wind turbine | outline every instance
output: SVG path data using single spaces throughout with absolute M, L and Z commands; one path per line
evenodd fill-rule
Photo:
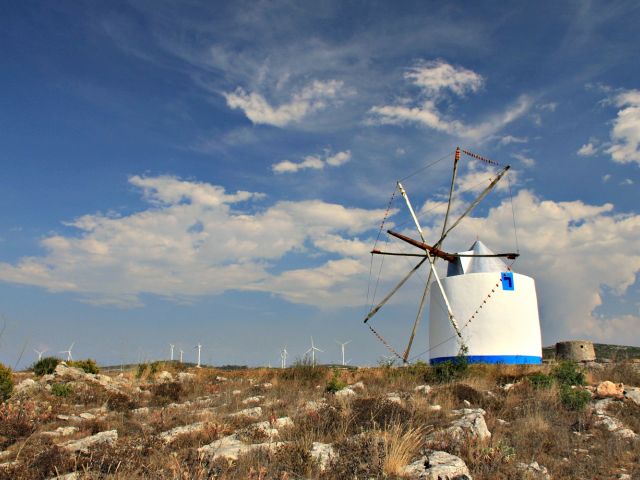
M 184 352 L 181 348 L 179 351 L 180 351 L 180 363 L 183 363 L 183 356 Z
M 281 368 L 286 368 L 286 358 L 287 360 L 288 353 L 285 346 L 281 351 L 280 353 L 281 359 Z
M 312 360 L 312 366 L 315 366 L 315 351 L 318 351 L 324 353 L 324 351 L 320 349 L 315 347 L 314 342 L 312 336 L 311 339 L 311 348 L 306 351 L 305 354 L 306 355 L 311 352 Z
M 61 353 L 66 353 L 67 355 L 67 360 L 65 361 L 72 361 L 72 349 L 74 345 L 75 342 L 74 342 L 69 346 L 68 350 L 58 352 Z
M 340 346 L 341 344 L 342 360 L 342 366 L 345 366 L 348 362 L 349 361 L 345 362 L 345 346 L 350 343 L 351 343 L 351 340 L 350 340 L 346 342 L 342 342 L 336 341 Z
M 39 362 L 42 358 L 43 353 L 44 353 L 48 350 L 46 349 L 45 349 L 41 351 L 34 349 L 34 352 L 38 354 L 38 360 Z
M 202 345 L 198 343 L 194 348 L 197 348 L 198 351 L 197 362 L 196 368 L 200 368 L 201 366 L 201 351 Z
M 170 360 L 173 361 L 174 359 L 174 349 L 175 345 L 173 344 L 169 344 L 170 348 Z

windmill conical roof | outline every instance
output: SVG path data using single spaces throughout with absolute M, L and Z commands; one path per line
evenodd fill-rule
M 452 276 L 473 273 L 498 272 L 505 271 L 507 268 L 506 264 L 498 257 L 463 257 L 457 258 L 454 262 L 450 262 L 448 267 L 447 276 Z M 470 255 L 494 255 L 494 252 L 487 247 L 483 242 L 477 239 L 468 251 L 458 252 L 459 254 Z

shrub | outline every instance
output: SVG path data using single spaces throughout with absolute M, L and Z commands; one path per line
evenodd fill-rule
M 591 395 L 589 391 L 578 389 L 573 389 L 568 386 L 563 386 L 560 393 L 561 402 L 566 409 L 574 411 L 579 411 L 584 410 L 591 398 Z
M 469 372 L 469 367 L 467 355 L 468 349 L 467 347 L 463 345 L 455 359 L 445 361 L 434 365 L 430 371 L 425 375 L 425 380 L 440 383 L 448 383 L 465 377 Z
M 578 366 L 575 362 L 567 361 L 563 361 L 556 366 L 552 371 L 552 375 L 558 382 L 562 386 L 585 385 L 585 376 L 583 372 L 579 370 Z
M 338 371 L 334 369 L 333 376 L 326 386 L 325 389 L 326 392 L 334 393 L 343 389 L 347 386 L 346 382 L 342 381 L 339 377 Z
M 61 361 L 59 358 L 53 357 L 45 357 L 41 359 L 34 363 L 32 367 L 35 375 L 40 376 L 52 374 L 57 366 Z
M 0 362 L 0 400 L 3 401 L 7 399 L 11 394 L 13 390 L 14 385 L 12 376 L 12 372 L 10 368 L 6 367 Z
M 554 378 L 541 372 L 536 372 L 531 375 L 527 377 L 527 379 L 534 389 L 538 390 L 539 389 L 546 389 L 550 388 L 553 384 Z
M 148 364 L 146 363 L 141 363 L 137 365 L 136 378 L 141 378 L 145 373 L 148 367 Z
M 56 396 L 65 398 L 69 396 L 73 393 L 73 389 L 70 385 L 63 383 L 56 383 L 51 386 L 51 393 Z
M 182 384 L 178 382 L 168 382 L 154 385 L 151 390 L 156 404 L 164 404 L 172 402 L 179 402 L 184 392 Z
M 291 367 L 284 370 L 281 375 L 281 378 L 288 380 L 298 381 L 305 384 L 316 384 L 326 378 L 327 371 L 326 367 L 314 366 L 309 358 L 305 358 L 301 360 L 299 358 Z
M 100 371 L 98 366 L 94 359 L 88 359 L 84 360 L 73 361 L 67 362 L 69 366 L 82 369 L 85 373 L 96 374 Z

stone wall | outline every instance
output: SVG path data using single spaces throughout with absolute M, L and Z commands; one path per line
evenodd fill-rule
M 592 341 L 577 340 L 579 341 L 565 341 L 556 343 L 556 360 L 569 360 L 579 362 L 584 362 L 595 361 L 596 357 L 594 347 Z

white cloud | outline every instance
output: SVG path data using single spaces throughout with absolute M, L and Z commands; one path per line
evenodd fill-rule
M 628 163 L 635 162 L 640 164 L 640 90 L 627 90 L 617 94 L 612 98 L 612 102 L 621 109 L 617 112 L 617 117 L 613 122 L 613 128 L 610 135 L 612 144 L 607 148 L 606 152 L 610 154 L 613 161 L 619 163 Z
M 336 167 L 348 162 L 351 158 L 351 152 L 348 150 L 332 154 L 326 150 L 323 158 L 314 155 L 305 157 L 302 162 L 294 162 L 287 160 L 282 161 L 272 165 L 272 170 L 276 173 L 294 173 L 300 170 L 309 169 L 313 169 L 318 170 L 323 169 L 327 165 L 334 167 Z
M 520 137 L 509 135 L 507 135 L 500 138 L 499 143 L 502 145 L 508 145 L 514 143 L 527 143 L 529 138 L 525 137 Z
M 510 156 L 520 161 L 524 167 L 530 168 L 536 165 L 536 160 L 530 157 L 523 154 L 515 153 Z
M 611 179 L 612 175 L 610 174 L 606 174 L 602 176 L 602 180 L 604 184 L 605 183 L 609 181 Z
M 289 102 L 284 103 L 276 107 L 272 106 L 261 94 L 254 92 L 249 93 L 240 87 L 233 92 L 223 93 L 228 106 L 233 109 L 241 109 L 254 124 L 266 124 L 281 127 L 298 122 L 311 113 L 326 108 L 329 101 L 337 98 L 344 92 L 344 83 L 336 80 L 322 81 L 315 80 L 299 92 L 294 94 Z
M 373 106 L 369 112 L 372 117 L 368 123 L 389 124 L 418 123 L 440 132 L 476 140 L 491 136 L 524 114 L 532 106 L 532 101 L 529 97 L 524 95 L 502 112 L 492 114 L 476 124 L 466 124 L 458 120 L 452 119 L 438 108 L 438 104 L 445 101 L 448 91 L 460 97 L 467 92 L 476 92 L 481 86 L 483 81 L 481 76 L 469 70 L 459 67 L 455 67 L 440 61 L 425 63 L 420 63 L 404 76 L 421 89 L 423 95 L 428 97 L 422 101 L 413 103 L 405 101 L 395 105 Z M 460 78 L 456 78 L 455 74 L 460 74 Z
M 411 80 L 415 85 L 419 87 L 429 96 L 437 96 L 448 90 L 457 95 L 461 96 L 468 92 L 476 92 L 482 87 L 484 80 L 482 76 L 470 70 L 460 67 L 453 66 L 440 59 L 439 60 L 424 62 L 419 62 L 404 75 L 406 79 Z
M 620 185 L 626 186 L 633 185 L 634 183 L 634 181 L 628 178 L 627 178 L 620 182 Z
M 596 154 L 597 153 L 597 149 L 594 144 L 590 142 L 581 146 L 577 153 L 580 156 L 592 156 Z
M 177 301 L 184 301 L 201 295 L 214 295 L 230 290 L 257 290 L 269 292 L 294 301 L 304 297 L 308 303 L 322 305 L 322 292 L 335 291 L 332 306 L 360 304 L 362 296 L 348 296 L 349 286 L 342 283 L 362 273 L 359 266 L 366 262 L 353 259 L 364 252 L 365 241 L 353 237 L 377 226 L 384 211 L 349 208 L 316 200 L 296 202 L 281 201 L 256 212 L 245 202 L 261 198 L 260 194 L 247 192 L 227 193 L 222 187 L 168 177 L 130 177 L 131 184 L 141 189 L 150 206 L 145 210 L 126 216 L 85 215 L 70 223 L 79 232 L 67 235 L 51 235 L 41 242 L 47 253 L 39 257 L 23 257 L 14 264 L 0 263 L 0 280 L 43 287 L 49 290 L 74 292 L 89 303 L 116 306 L 139 306 L 141 294 L 151 294 Z M 331 262 L 320 260 L 316 266 L 291 272 L 280 261 L 288 252 L 303 251 L 311 243 L 319 253 L 338 253 L 345 258 Z M 270 273 L 271 267 L 277 267 L 282 273 Z
M 558 104 L 555 102 L 547 102 L 549 103 L 540 104 L 536 107 L 540 110 L 544 111 L 555 112 L 556 109 Z

